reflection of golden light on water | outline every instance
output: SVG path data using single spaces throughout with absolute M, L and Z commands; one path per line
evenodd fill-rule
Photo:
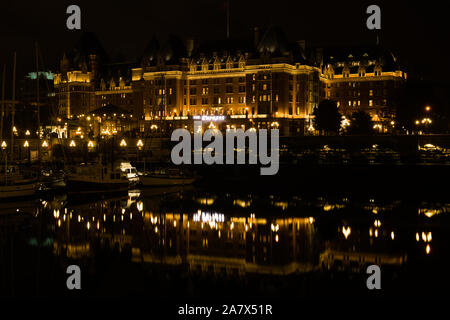
M 243 208 L 249 207 L 251 205 L 251 201 L 248 201 L 240 199 L 237 199 L 233 201 L 233 205 L 235 205 L 239 206 Z
M 423 208 L 419 208 L 418 210 L 418 214 L 420 215 L 422 214 L 429 218 L 434 217 L 432 216 L 438 215 L 444 211 L 441 209 L 435 209 Z
M 432 235 L 431 232 L 428 232 L 427 236 L 427 240 L 429 243 L 432 239 Z
M 377 239 L 378 236 L 378 229 L 375 229 L 375 234 L 374 234 Z
M 345 238 L 347 239 L 351 232 L 351 228 L 349 226 L 347 227 L 342 227 L 342 232 Z
M 215 200 L 214 198 L 201 198 L 197 199 L 197 201 L 199 204 L 205 205 L 209 205 L 207 206 L 214 204 Z
M 275 242 L 278 242 L 279 240 L 279 238 L 278 233 L 275 237 Z
M 395 236 L 394 231 L 392 231 L 391 234 L 391 239 L 394 240 Z
M 86 226 L 88 231 L 89 229 L 90 231 L 90 222 L 88 221 Z
M 429 254 L 431 249 L 430 245 L 428 244 L 427 243 L 426 249 L 426 253 Z
M 416 240 L 418 243 L 420 239 L 419 234 L 420 233 L 416 233 Z
M 379 220 L 375 220 L 374 223 L 375 228 L 376 227 L 380 227 L 381 225 L 381 221 Z

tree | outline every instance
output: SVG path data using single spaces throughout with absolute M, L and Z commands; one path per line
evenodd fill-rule
M 320 102 L 318 106 L 314 109 L 313 114 L 315 116 L 314 121 L 314 127 L 322 133 L 323 131 L 327 134 L 331 132 L 338 132 L 341 124 L 342 117 L 338 110 L 337 103 L 332 100 L 325 99 Z
M 373 134 L 374 132 L 373 127 L 373 123 L 369 114 L 361 110 L 353 113 L 350 122 L 350 126 L 348 130 L 349 134 L 357 134 L 366 135 Z

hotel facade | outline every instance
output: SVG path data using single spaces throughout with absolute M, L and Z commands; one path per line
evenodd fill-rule
M 125 110 L 124 114 L 109 115 L 119 120 L 128 117 L 134 130 L 142 132 L 157 128 L 169 131 L 178 127 L 193 128 L 193 120 L 201 119 L 208 125 L 223 129 L 240 127 L 245 128 L 279 128 L 282 135 L 302 135 L 314 133 L 312 112 L 323 99 L 335 100 L 342 115 L 349 118 L 354 111 L 363 110 L 369 113 L 381 132 L 388 130 L 395 110 L 394 100 L 395 92 L 406 82 L 406 73 L 402 70 L 393 54 L 379 46 L 351 48 L 307 48 L 304 41 L 288 42 L 282 31 L 275 28 L 269 28 L 263 32 L 255 28 L 254 38 L 248 41 L 230 41 L 195 44 L 193 40 L 183 41 L 176 37 L 169 37 L 164 43 L 152 38 L 138 63 L 106 63 L 95 37 L 88 35 L 82 39 L 77 49 L 64 55 L 59 73 L 55 74 L 54 81 L 60 119 L 71 119 L 82 120 L 88 117 L 100 121 L 108 115 L 94 114 L 95 110 L 112 106 Z

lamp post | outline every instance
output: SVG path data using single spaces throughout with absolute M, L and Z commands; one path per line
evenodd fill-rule
M 125 140 L 126 139 L 122 139 L 120 143 L 120 146 L 124 148 L 125 148 L 126 154 L 126 158 L 128 162 L 128 151 L 127 144 Z
M 7 183 L 7 160 L 8 156 L 7 158 L 7 153 L 5 153 L 5 186 Z M 7 147 L 7 145 L 6 141 L 3 141 L 1 145 L 2 151 L 3 149 L 4 153 Z

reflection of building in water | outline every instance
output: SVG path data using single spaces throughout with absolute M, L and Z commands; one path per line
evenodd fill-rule
M 291 273 L 297 271 L 308 271 L 312 269 L 315 260 L 314 251 L 314 238 L 315 232 L 312 218 L 299 218 L 269 219 L 257 218 L 253 215 L 249 217 L 231 217 L 227 219 L 221 214 L 200 212 L 188 218 L 188 215 L 168 214 L 157 216 L 146 211 L 144 218 L 145 228 L 150 231 L 155 245 L 150 252 L 144 252 L 134 251 L 133 257 L 136 261 L 155 262 L 165 262 L 180 263 L 185 262 L 193 269 L 200 269 L 204 271 L 225 272 L 232 271 L 242 273 L 250 272 L 282 274 Z
M 92 241 L 97 241 L 110 247 L 116 246 L 121 250 L 125 247 L 131 250 L 133 262 L 158 263 L 176 265 L 188 265 L 191 270 L 222 272 L 285 274 L 312 270 L 317 258 L 315 254 L 315 235 L 314 220 L 310 218 L 276 218 L 272 219 L 256 218 L 253 214 L 249 217 L 226 217 L 222 214 L 199 212 L 193 215 L 172 213 L 156 214 L 144 210 L 139 200 L 133 210 L 124 209 L 118 201 L 99 201 L 82 210 L 65 209 L 54 213 L 58 234 L 54 243 L 54 252 L 76 258 L 93 254 Z
M 319 262 L 323 269 L 329 269 L 334 268 L 339 269 L 351 269 L 352 271 L 359 272 L 365 270 L 368 265 L 401 265 L 406 262 L 406 254 L 373 253 L 371 252 L 359 252 L 341 251 L 330 249 L 329 248 L 320 254 Z

